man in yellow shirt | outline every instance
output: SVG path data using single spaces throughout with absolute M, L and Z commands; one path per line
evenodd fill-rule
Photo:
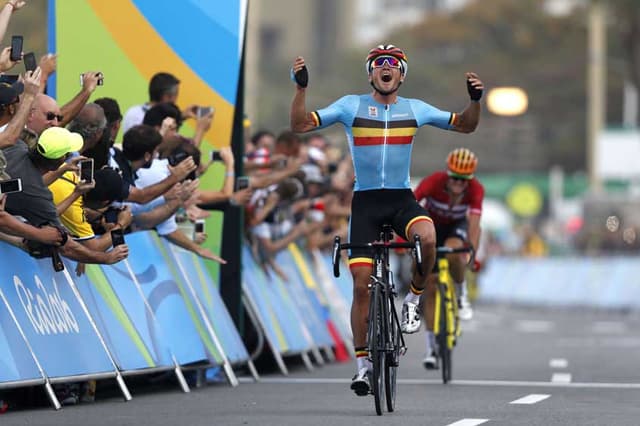
M 111 169 L 101 169 L 94 172 L 94 181 L 89 183 L 81 181 L 77 173 L 73 171 L 67 171 L 58 179 L 49 185 L 57 212 L 63 225 L 67 228 L 72 238 L 93 250 L 104 251 L 112 246 L 110 231 L 97 237 L 85 215 L 83 195 L 90 191 L 100 195 L 106 205 L 114 201 L 122 201 L 129 193 L 124 193 L 126 186 L 117 172 Z M 126 229 L 131 223 L 132 217 L 129 209 L 125 208 L 118 213 L 117 220 L 109 230 Z M 79 275 L 82 268 L 80 264 L 76 271 Z

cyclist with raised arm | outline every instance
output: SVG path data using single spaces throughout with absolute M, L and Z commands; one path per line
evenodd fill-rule
M 413 139 L 418 128 L 427 124 L 444 129 L 467 133 L 474 131 L 479 121 L 483 84 L 475 73 L 466 73 L 466 83 L 471 101 L 461 113 L 442 111 L 420 100 L 400 97 L 397 92 L 407 74 L 407 57 L 402 50 L 392 45 L 379 45 L 369 51 L 365 65 L 372 93 L 344 96 L 325 108 L 307 112 L 305 101 L 308 76 L 304 59 L 297 56 L 291 69 L 296 86 L 290 114 L 291 130 L 298 132 L 308 132 L 340 122 L 344 125 L 351 152 L 355 175 L 354 194 L 352 202 L 349 234 L 351 243 L 368 243 L 378 239 L 383 224 L 391 224 L 397 234 L 409 240 L 416 234 L 421 238 L 424 267 L 430 270 L 435 262 L 435 233 L 433 223 L 424 209 L 417 202 L 410 188 L 409 172 Z M 349 255 L 349 265 L 354 281 L 354 295 L 351 313 L 351 323 L 357 360 L 357 372 L 352 381 L 351 388 L 358 396 L 365 396 L 370 392 L 367 338 L 367 321 L 369 301 L 368 285 L 372 271 L 373 259 L 365 252 L 352 249 Z M 401 330 L 406 333 L 415 333 L 420 327 L 419 299 L 426 285 L 426 278 L 414 272 L 410 291 L 404 301 L 401 316 Z
M 446 246 L 452 248 L 460 248 L 470 245 L 477 249 L 480 236 L 480 220 L 485 189 L 474 175 L 477 164 L 477 158 L 474 153 L 465 148 L 458 148 L 449 153 L 447 160 L 447 170 L 436 172 L 424 178 L 416 188 L 414 194 L 420 205 L 425 208 L 435 225 L 437 247 Z M 426 355 L 423 361 L 424 367 L 428 369 L 438 369 L 438 361 L 436 355 L 436 340 L 433 332 L 437 274 L 432 273 L 428 279 L 425 297 L 423 301 L 426 326 Z M 465 271 L 469 255 L 465 253 L 454 253 L 447 255 L 450 267 L 450 274 L 456 286 L 456 294 L 458 295 L 459 317 L 464 320 L 471 320 L 473 313 L 466 290 Z

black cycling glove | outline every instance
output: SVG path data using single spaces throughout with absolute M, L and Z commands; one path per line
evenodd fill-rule
M 469 95 L 472 101 L 479 101 L 481 98 L 484 90 L 475 88 L 471 83 L 469 79 L 467 79 L 467 87 Z
M 306 66 L 303 66 L 298 72 L 294 73 L 292 68 L 291 71 L 291 79 L 302 88 L 306 88 L 308 84 L 308 71 Z

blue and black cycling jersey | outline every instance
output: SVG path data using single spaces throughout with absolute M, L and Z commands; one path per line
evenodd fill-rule
M 311 113 L 319 129 L 339 122 L 344 125 L 351 151 L 356 180 L 354 190 L 359 191 L 378 189 L 410 189 L 409 174 L 410 170 L 412 146 L 416 130 L 423 125 L 430 125 L 443 129 L 452 129 L 457 114 L 440 110 L 420 100 L 398 97 L 396 103 L 389 105 L 377 103 L 371 94 L 364 95 L 347 95 L 325 108 Z

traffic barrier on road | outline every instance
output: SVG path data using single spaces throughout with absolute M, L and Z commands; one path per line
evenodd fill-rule
M 2 264 L 0 268 L 0 294 L 4 307 L 0 312 L 1 324 L 9 324 L 12 320 L 30 351 L 32 358 L 41 368 L 47 391 L 53 405 L 58 408 L 59 404 L 50 387 L 50 383 L 76 381 L 80 378 L 117 378 L 126 400 L 131 398 L 111 355 L 81 300 L 67 271 L 53 272 L 50 259 L 35 259 L 19 249 L 2 244 Z M 12 351 L 14 347 L 25 349 L 14 335 L 9 344 Z M 12 329 L 3 325 L 5 332 Z
M 191 293 L 192 301 L 202 309 L 201 314 L 211 327 L 214 338 L 219 339 L 222 353 L 231 365 L 246 365 L 254 378 L 258 380 L 258 375 L 240 335 L 219 293 L 218 289 L 214 284 L 213 279 L 207 272 L 203 260 L 193 253 L 175 245 L 163 239 L 156 237 L 163 248 L 177 266 Z
M 117 366 L 124 376 L 129 375 L 173 370 L 183 391 L 188 393 L 189 389 L 178 363 L 171 351 L 155 316 L 138 286 L 132 286 L 115 281 L 112 287 L 102 268 L 97 265 L 85 265 L 85 274 L 73 277 L 78 290 L 94 321 L 111 352 Z M 72 262 L 64 259 L 67 270 L 73 270 Z
M 279 277 L 267 276 L 264 270 L 255 261 L 246 243 L 242 251 L 243 282 L 243 292 L 247 306 L 253 313 L 260 324 L 256 324 L 264 334 L 274 357 L 281 371 L 287 375 L 287 369 L 281 356 L 300 355 L 309 369 L 312 367 L 308 359 L 308 352 L 313 351 L 314 345 L 307 328 L 296 316 L 297 309 L 290 296 Z
M 11 315 L 4 315 L 0 314 L 0 388 L 5 387 L 23 386 L 40 384 L 44 384 L 44 377 L 34 359 L 26 341 L 22 337 L 16 323 L 12 320 Z M 0 311 L 5 311 L 9 313 L 6 309 L 7 302 L 3 300 L 2 291 L 0 288 Z
M 622 309 L 640 307 L 640 260 L 635 257 L 563 258 L 531 258 L 493 257 L 487 263 L 487 267 L 479 276 L 479 300 L 502 302 L 508 302 L 538 305 L 579 306 Z
M 247 365 L 254 378 L 258 377 L 247 350 L 229 315 L 211 276 L 207 273 L 202 259 L 157 237 L 154 232 L 140 232 L 127 235 L 130 258 L 115 265 L 86 265 L 85 274 L 79 277 L 74 273 L 75 263 L 65 258 L 65 271 L 54 273 L 49 259 L 36 260 L 15 247 L 0 242 L 0 257 L 4 260 L 0 267 L 0 388 L 44 384 L 55 407 L 59 406 L 51 387 L 51 383 L 115 377 L 126 400 L 130 397 L 122 376 L 174 369 L 184 391 L 190 391 L 180 371 L 186 366 L 222 367 L 232 385 L 238 384 L 230 365 Z M 290 276 L 290 282 L 285 282 L 278 277 L 268 277 L 245 248 L 243 256 L 243 289 L 247 305 L 251 307 L 283 372 L 287 372 L 283 356 L 300 355 L 309 369 L 313 368 L 309 354 L 319 363 L 325 362 L 317 348 L 326 349 L 329 360 L 338 344 L 349 346 L 342 333 L 336 333 L 333 325 L 344 320 L 333 317 L 331 305 L 346 306 L 334 283 L 331 298 L 327 296 L 321 276 L 303 253 L 296 249 L 292 252 L 285 251 L 278 259 Z

